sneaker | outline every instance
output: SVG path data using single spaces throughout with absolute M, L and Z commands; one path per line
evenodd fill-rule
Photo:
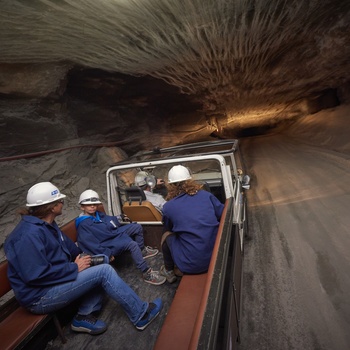
M 154 256 L 158 254 L 160 250 L 147 246 L 146 245 L 142 251 L 142 255 L 144 259 L 146 259 Z
M 93 335 L 100 334 L 106 331 L 107 327 L 107 326 L 103 321 L 99 320 L 91 314 L 89 315 L 81 315 L 77 314 L 74 318 L 71 325 L 71 329 L 76 332 L 80 332 L 92 334 Z
M 176 275 L 174 274 L 174 270 L 169 270 L 171 271 L 166 270 L 164 265 L 162 265 L 159 272 L 161 276 L 164 276 L 169 283 L 174 283 L 177 279 Z
M 143 273 L 143 278 L 145 282 L 155 285 L 160 285 L 166 282 L 166 278 L 162 276 L 161 277 L 158 271 L 155 271 L 151 269 L 153 268 L 149 268 L 146 272 Z
M 136 323 L 135 327 L 139 330 L 143 330 L 157 317 L 160 312 L 162 308 L 162 301 L 159 297 L 152 302 L 150 303 L 149 304 L 148 308 L 144 316 Z

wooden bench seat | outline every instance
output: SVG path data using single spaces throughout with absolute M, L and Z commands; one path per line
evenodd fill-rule
M 165 349 L 169 350 L 188 349 L 194 329 L 194 328 L 204 289 L 207 279 L 207 273 L 203 274 L 195 275 L 184 275 L 178 287 L 173 301 L 167 315 L 155 345 L 154 350 L 161 350 Z
M 77 230 L 75 224 L 75 219 L 72 220 L 65 224 L 61 227 L 60 228 L 63 233 L 67 236 L 74 242 L 78 241 L 77 240 Z
M 59 322 L 55 314 L 34 315 L 19 305 L 15 299 L 16 298 L 12 298 L 2 306 L 0 310 L 0 348 L 3 350 L 8 350 L 22 347 L 40 331 L 49 321 L 53 320 L 57 331 L 63 343 L 67 342 L 66 341 Z M 8 261 L 3 261 L 0 265 L 0 297 L 2 297 L 12 290 L 7 275 Z
M 0 339 L 1 349 L 15 349 L 27 342 L 39 332 L 41 328 L 56 316 L 47 314 L 43 315 L 38 315 L 32 314 L 23 308 L 22 307 L 18 307 L 7 317 L 0 323 Z

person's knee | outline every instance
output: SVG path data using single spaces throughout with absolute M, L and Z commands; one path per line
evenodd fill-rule
M 143 229 L 142 225 L 138 224 L 135 225 L 137 225 L 136 228 L 136 232 L 140 234 L 143 234 Z
M 126 233 L 128 233 L 130 235 L 142 235 L 143 233 L 143 229 L 141 224 L 133 223 L 128 225 L 126 229 Z
M 111 265 L 107 264 L 102 264 L 94 267 L 96 271 L 96 274 L 104 275 L 104 276 L 112 274 L 117 273 L 113 267 Z
M 135 251 L 140 250 L 140 248 L 137 242 L 132 240 L 128 243 L 127 249 L 132 252 Z

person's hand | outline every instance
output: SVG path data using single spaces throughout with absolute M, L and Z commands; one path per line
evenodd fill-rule
M 122 218 L 124 222 L 132 222 L 132 221 L 127 215 L 123 214 L 122 213 Z
M 157 184 L 155 185 L 160 186 L 161 186 L 165 184 L 165 181 L 162 179 L 157 179 Z
M 114 261 L 115 259 L 116 258 L 112 255 L 109 260 L 110 263 Z
M 78 255 L 75 260 L 75 262 L 78 266 L 78 272 L 80 272 L 90 267 L 91 263 L 91 256 L 89 255 Z

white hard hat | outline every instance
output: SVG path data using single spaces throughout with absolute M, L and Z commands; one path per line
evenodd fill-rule
M 50 182 L 42 182 L 34 185 L 28 190 L 27 198 L 27 202 L 26 206 L 29 207 L 39 206 L 53 202 L 66 197 L 64 194 L 60 193 L 59 189 Z
M 136 174 L 135 179 L 134 181 L 136 186 L 143 186 L 147 184 L 147 178 L 149 175 L 148 173 L 144 171 L 141 171 Z
M 79 204 L 85 205 L 86 204 L 101 204 L 98 193 L 90 189 L 87 190 L 81 193 L 79 200 Z
M 188 169 L 185 167 L 181 165 L 174 165 L 170 170 L 168 174 L 168 183 L 174 183 L 184 181 L 192 178 L 190 173 Z

